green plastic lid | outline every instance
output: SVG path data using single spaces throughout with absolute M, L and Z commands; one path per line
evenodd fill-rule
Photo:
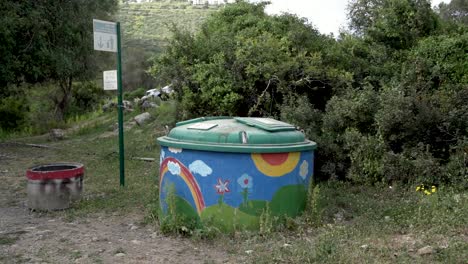
M 223 152 L 256 153 L 273 153 L 292 152 L 308 150 L 312 150 L 316 148 L 316 143 L 306 139 L 303 133 L 297 130 L 293 125 L 269 118 L 219 117 L 203 117 L 177 123 L 175 128 L 172 129 L 168 135 L 157 139 L 160 144 L 168 147 L 210 151 Z

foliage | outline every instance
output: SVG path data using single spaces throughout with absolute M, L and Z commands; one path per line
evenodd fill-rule
M 449 4 L 442 2 L 440 3 L 437 10 L 441 18 L 445 20 L 466 25 L 468 25 L 468 1 L 466 0 L 453 0 L 448 3 Z
M 96 17 L 107 19 L 117 7 L 117 1 L 113 0 L 99 1 L 91 1 L 82 0 L 78 1 L 2 1 L 0 35 L 3 43 L 0 52 L 0 63 L 7 66 L 2 68 L 0 75 L 0 86 L 2 90 L 8 85 L 18 86 L 23 83 L 34 83 L 53 82 L 56 88 L 53 99 L 55 106 L 54 110 L 58 121 L 63 120 L 71 100 L 72 84 L 73 80 L 88 80 L 95 77 L 97 59 L 90 44 L 92 40 L 92 19 Z
M 264 4 L 251 4 L 241 1 L 235 5 L 230 5 L 219 12 L 214 14 L 202 25 L 202 29 L 196 35 L 183 30 L 174 29 L 174 37 L 164 54 L 156 58 L 151 73 L 173 84 L 184 109 L 183 118 L 199 115 L 215 114 L 220 115 L 262 115 L 279 116 L 280 112 L 279 108 L 285 97 L 293 93 L 306 96 L 319 108 L 324 108 L 324 104 L 334 91 L 347 86 L 350 77 L 343 71 L 328 67 L 322 63 L 321 49 L 327 45 L 331 40 L 321 35 L 305 20 L 291 15 L 269 16 L 264 13 Z
M 206 115 L 272 116 L 294 124 L 320 145 L 316 157 L 318 179 L 338 178 L 369 184 L 425 181 L 436 184 L 457 182 L 467 174 L 460 166 L 460 150 L 454 151 L 468 132 L 466 100 L 467 86 L 467 36 L 462 24 L 457 30 L 448 29 L 426 0 L 394 0 L 390 1 L 356 0 L 349 4 L 350 28 L 354 31 L 341 33 L 337 40 L 321 35 L 305 20 L 291 15 L 269 16 L 264 13 L 264 4 L 251 4 L 241 1 L 213 14 L 195 34 L 176 28 L 165 53 L 156 58 L 150 72 L 168 82 L 173 83 L 181 109 L 181 118 Z
M 103 89 L 94 82 L 80 82 L 78 83 L 74 83 L 72 89 L 70 106 L 66 114 L 67 116 L 78 115 L 97 110 L 100 107 L 101 99 L 104 93 Z
M 426 0 L 390 0 L 386 1 L 374 0 L 353 0 L 349 5 L 349 11 L 350 25 L 356 32 L 395 49 L 404 49 L 409 48 L 415 44 L 419 38 L 428 36 L 434 32 L 438 27 L 438 18 L 431 8 L 430 1 Z
M 132 91 L 124 92 L 123 97 L 127 99 L 128 100 L 134 99 L 136 98 L 140 98 L 144 96 L 146 91 L 143 87 L 140 87 Z
M 158 76 L 152 76 L 147 73 L 147 69 L 151 66 L 151 62 L 150 58 L 162 52 L 169 44 L 168 38 L 170 38 L 173 25 L 186 29 L 190 32 L 194 32 L 199 29 L 202 22 L 211 14 L 217 11 L 215 7 L 207 9 L 195 7 L 186 1 L 154 1 L 132 4 L 125 1 L 120 5 L 116 15 L 117 19 L 122 22 L 123 37 L 122 41 L 123 57 L 123 85 L 126 90 L 132 90 L 138 87 L 143 87 L 147 90 L 159 85 L 166 85 L 170 83 L 161 82 Z
M 26 102 L 24 98 L 20 97 L 12 96 L 8 96 L 10 97 L 0 98 L 0 117 L 1 115 L 0 124 L 0 130 L 11 131 L 20 127 L 24 125 L 27 120 L 27 113 L 29 109 Z

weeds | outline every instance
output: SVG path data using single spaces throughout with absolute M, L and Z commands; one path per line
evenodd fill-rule
M 11 245 L 15 243 L 19 238 L 18 237 L 14 237 L 5 235 L 1 236 L 0 237 L 0 245 Z

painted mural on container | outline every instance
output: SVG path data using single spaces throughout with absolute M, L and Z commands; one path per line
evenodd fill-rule
M 237 229 L 258 229 L 260 215 L 267 211 L 274 216 L 287 215 L 291 217 L 299 215 L 305 207 L 307 187 L 313 175 L 313 151 L 282 153 L 228 153 L 201 151 L 162 147 L 161 152 L 160 181 L 160 200 L 163 211 L 167 210 L 168 185 L 173 185 L 178 202 L 178 212 L 202 221 L 208 222 L 226 230 Z

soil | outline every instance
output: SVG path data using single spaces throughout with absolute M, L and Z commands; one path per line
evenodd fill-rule
M 66 219 L 66 214 L 34 212 L 27 208 L 25 168 L 32 165 L 27 162 L 33 155 L 36 159 L 44 152 L 39 149 L 21 146 L 16 147 L 0 143 L 0 263 L 239 263 L 243 261 L 218 246 L 206 241 L 199 242 L 189 239 L 162 235 L 157 226 L 143 224 L 144 213 L 133 213 L 129 215 L 105 214 L 97 214 L 76 218 L 72 222 Z

